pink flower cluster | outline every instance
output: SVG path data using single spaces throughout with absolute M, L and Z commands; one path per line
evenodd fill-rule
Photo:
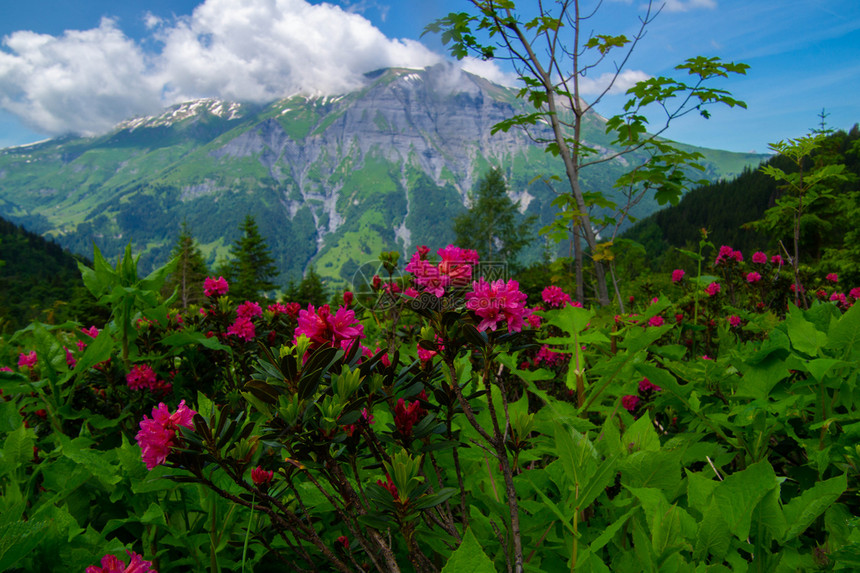
M 88 566 L 84 573 L 157 573 L 156 569 L 152 569 L 152 562 L 143 560 L 142 556 L 136 553 L 126 550 L 131 559 L 128 566 L 114 555 L 105 555 L 101 560 L 101 567 L 93 566 Z
M 472 290 L 465 295 L 467 308 L 474 311 L 476 315 L 482 319 L 476 328 L 480 331 L 496 330 L 499 321 L 503 319 L 507 322 L 508 332 L 521 331 L 524 320 L 531 311 L 524 306 L 528 295 L 519 291 L 519 284 L 514 280 L 505 281 L 500 280 L 489 283 L 482 278 L 472 284 Z
M 462 249 L 453 245 L 449 245 L 445 248 L 441 248 L 436 252 L 441 258 L 441 262 L 437 265 L 430 262 L 425 258 L 429 250 L 426 246 L 419 247 L 413 255 L 405 270 L 413 275 L 416 285 L 424 287 L 425 291 L 430 292 L 441 298 L 444 294 L 447 287 L 461 287 L 466 285 L 472 280 L 472 266 L 478 262 L 478 255 L 476 251 L 469 249 Z
M 193 416 L 197 413 L 185 405 L 185 401 L 183 399 L 175 412 L 171 414 L 166 404 L 162 403 L 152 409 L 152 420 L 145 416 L 140 423 L 140 430 L 135 437 L 142 450 L 142 458 L 149 470 L 165 462 L 174 444 L 177 430 L 180 426 L 193 430 Z
M 28 353 L 20 353 L 18 361 L 18 368 L 29 368 L 31 369 L 35 367 L 37 363 L 37 355 L 36 351 L 32 351 Z
M 204 295 L 208 297 L 219 296 L 225 295 L 229 290 L 228 282 L 221 275 L 218 278 L 208 277 L 204 280 Z
M 743 261 L 743 256 L 740 250 L 736 251 L 730 246 L 724 245 L 720 247 L 719 252 L 714 264 L 719 265 L 722 261 L 730 259 L 734 260 L 739 263 Z
M 753 271 L 749 273 L 748 273 L 746 277 L 747 282 L 751 284 L 758 283 L 761 279 L 761 275 L 757 272 Z
M 731 315 L 727 319 L 731 327 L 736 328 L 740 326 L 741 324 L 741 319 L 739 316 L 735 315 Z
M 679 282 L 683 279 L 685 275 L 685 271 L 682 269 L 676 269 L 672 271 L 671 279 L 673 283 L 675 283 Z
M 622 397 L 622 406 L 631 413 L 634 412 L 640 400 L 639 396 L 633 395 L 626 395 Z
M 329 305 L 323 305 L 318 309 L 309 303 L 307 310 L 300 310 L 298 316 L 298 325 L 294 332 L 296 338 L 304 334 L 311 340 L 311 349 L 315 349 L 325 344 L 329 344 L 335 347 L 339 346 L 345 350 L 349 349 L 353 342 L 364 337 L 364 327 L 355 319 L 355 312 L 342 306 L 332 315 Z
M 236 309 L 237 318 L 234 322 L 227 330 L 227 334 L 233 335 L 248 341 L 253 340 L 256 335 L 253 318 L 262 316 L 262 310 L 258 302 L 245 301 Z
M 569 354 L 554 351 L 547 345 L 542 345 L 534 359 L 534 365 L 536 366 L 543 362 L 549 367 L 551 367 L 565 362 L 570 358 Z
M 767 260 L 767 256 L 764 252 L 758 251 L 753 254 L 752 258 L 752 262 L 756 264 L 766 264 L 768 259 Z
M 542 290 L 542 300 L 551 308 L 559 308 L 571 304 L 571 297 L 559 287 L 555 285 L 549 285 Z
M 394 422 L 398 432 L 405 437 L 411 437 L 413 426 L 419 422 L 426 416 L 427 412 L 421 405 L 419 400 L 416 400 L 407 406 L 404 398 L 399 398 L 395 406 Z
M 650 382 L 650 380 L 646 377 L 640 381 L 638 386 L 639 392 L 643 393 L 655 391 L 661 391 L 662 388 Z
M 712 282 L 705 288 L 705 292 L 707 295 L 712 297 L 719 293 L 721 290 L 720 284 L 716 282 Z
M 132 390 L 139 390 L 148 389 L 152 391 L 159 390 L 165 392 L 169 391 L 172 386 L 169 382 L 161 381 L 157 380 L 156 374 L 150 366 L 146 364 L 135 364 L 126 377 L 128 387 Z
M 273 479 L 274 473 L 273 471 L 268 471 L 263 469 L 259 466 L 251 470 L 251 477 L 254 484 L 258 486 L 270 483 Z

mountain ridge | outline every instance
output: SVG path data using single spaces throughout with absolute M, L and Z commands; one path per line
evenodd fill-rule
M 346 279 L 353 268 L 384 250 L 397 250 L 404 254 L 420 241 L 440 246 L 452 238 L 449 221 L 463 210 L 472 186 L 492 166 L 502 166 L 514 197 L 523 199 L 523 211 L 536 214 L 544 223 L 553 216 L 553 192 L 535 176 L 563 175 L 562 165 L 519 131 L 491 133 L 494 124 L 525 108 L 515 91 L 443 64 L 421 70 L 391 68 L 369 73 L 362 88 L 337 96 L 295 94 L 264 105 L 227 102 L 211 98 L 172 106 L 160 115 L 127 120 L 105 135 L 87 138 L 64 137 L 27 147 L 0 149 L 0 209 L 6 217 L 53 238 L 71 250 L 88 256 L 94 242 L 108 256 L 116 256 L 131 238 L 142 255 L 143 268 L 165 261 L 182 220 L 188 221 L 210 264 L 225 257 L 245 213 L 253 213 L 276 255 L 283 282 L 314 263 L 323 277 Z M 706 160 L 708 180 L 731 176 L 765 156 L 712 151 L 712 156 L 730 154 L 718 161 Z M 625 166 L 614 160 L 602 168 L 584 171 L 584 188 L 608 190 Z M 587 144 L 608 151 L 612 150 L 599 115 L 588 116 L 586 131 Z M 652 212 L 657 205 L 644 204 L 641 214 Z

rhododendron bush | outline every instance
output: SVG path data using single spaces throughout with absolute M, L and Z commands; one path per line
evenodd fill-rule
M 205 279 L 206 304 L 180 313 L 158 293 L 166 270 L 139 279 L 131 251 L 113 267 L 96 252 L 94 269 L 82 268 L 85 284 L 112 312 L 107 324 L 34 324 L 1 343 L 0 570 L 139 571 L 448 571 L 467 562 L 474 571 L 744 571 L 849 570 L 860 566 L 857 435 L 860 363 L 860 290 L 834 276 L 807 277 L 802 306 L 793 305 L 795 276 L 770 252 L 743 254 L 727 245 L 715 250 L 704 241 L 690 257 L 698 268 L 676 269 L 644 290 L 619 293 L 625 307 L 596 309 L 572 298 L 566 282 L 527 290 L 513 277 L 486 276 L 477 253 L 450 245 L 435 251 L 418 247 L 399 274 L 396 256 L 381 255 L 382 271 L 356 296 L 350 291 L 324 305 L 234 299 L 223 276 Z

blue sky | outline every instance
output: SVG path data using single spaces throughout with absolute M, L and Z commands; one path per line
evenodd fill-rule
M 0 147 L 24 144 L 66 133 L 96 134 L 131 116 L 152 114 L 177 101 L 201 97 L 265 101 L 300 91 L 335 93 L 355 86 L 363 72 L 392 65 L 422 67 L 446 58 L 437 36 L 420 37 L 425 24 L 450 12 L 469 10 L 466 0 L 341 0 L 327 3 L 316 0 L 77 0 L 0 0 Z M 750 64 L 749 74 L 714 84 L 749 104 L 747 110 L 714 108 L 710 121 L 693 115 L 676 123 L 665 135 L 678 141 L 720 149 L 767 152 L 767 143 L 802 135 L 819 123 L 818 115 L 824 108 L 830 128 L 849 129 L 860 117 L 860 0 L 666 0 L 662 11 L 649 27 L 625 68 L 630 78 L 672 74 L 675 65 L 696 54 Z M 605 0 L 585 32 L 632 35 L 643 12 L 641 0 Z M 510 69 L 470 62 L 466 69 L 511 82 Z M 624 97 L 616 94 L 597 107 L 604 116 L 616 113 Z M 600 80 L 597 72 L 588 81 Z M 595 3 L 583 0 L 584 8 Z

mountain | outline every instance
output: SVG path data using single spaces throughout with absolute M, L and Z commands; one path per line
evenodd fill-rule
M 421 243 L 439 247 L 452 240 L 451 221 L 463 209 L 471 187 L 491 166 L 504 170 L 513 197 L 525 212 L 537 214 L 544 224 L 554 216 L 553 191 L 540 177 L 563 176 L 561 163 L 518 130 L 490 135 L 494 124 L 526 108 L 515 91 L 444 64 L 421 70 L 387 69 L 368 74 L 361 89 L 335 97 L 296 95 L 263 106 L 207 99 L 176 105 L 160 116 L 128 120 L 106 135 L 88 138 L 65 137 L 27 146 L 0 150 L 0 215 L 48 237 L 74 252 L 91 255 L 93 242 L 109 257 L 116 257 L 130 240 L 141 255 L 141 269 L 165 261 L 185 219 L 211 265 L 225 258 L 246 214 L 253 214 L 276 259 L 284 282 L 300 275 L 312 262 L 323 277 L 350 279 L 361 263 L 374 260 L 381 250 L 397 250 L 405 254 Z M 706 155 L 704 177 L 712 181 L 737 175 L 747 166 L 758 164 L 765 156 L 700 149 Z M 584 189 L 606 191 L 634 157 L 612 160 L 584 173 Z M 589 115 L 584 133 L 588 145 L 605 154 L 612 151 L 600 115 Z M 641 217 L 658 209 L 654 201 L 640 203 L 637 213 Z

